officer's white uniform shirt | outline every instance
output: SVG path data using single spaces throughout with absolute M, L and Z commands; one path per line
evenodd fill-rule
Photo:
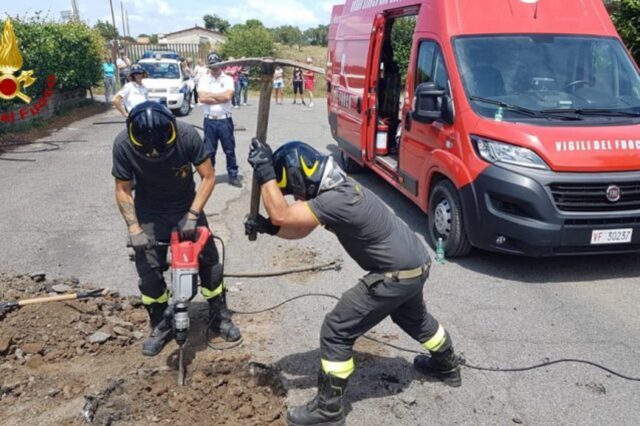
M 215 94 L 221 94 L 226 93 L 229 91 L 234 91 L 234 83 L 233 78 L 222 72 L 219 77 L 215 78 L 210 74 L 200 79 L 197 86 L 197 89 L 199 93 L 205 92 Z M 232 101 L 230 100 L 224 103 L 212 105 L 203 104 L 205 114 L 216 116 L 230 115 L 232 110 Z
M 135 106 L 148 100 L 148 90 L 142 84 L 140 85 L 134 82 L 127 82 L 123 87 L 117 94 L 117 95 L 121 96 L 124 102 L 124 105 L 127 111 L 131 111 Z

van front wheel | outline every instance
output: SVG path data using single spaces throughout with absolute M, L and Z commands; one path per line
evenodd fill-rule
M 427 234 L 430 244 L 435 248 L 439 238 L 443 239 L 446 257 L 462 257 L 467 255 L 471 251 L 471 246 L 468 240 L 464 226 L 463 215 L 460 199 L 458 192 L 452 183 L 446 179 L 437 183 L 432 190 L 429 200 L 428 219 L 428 230 Z

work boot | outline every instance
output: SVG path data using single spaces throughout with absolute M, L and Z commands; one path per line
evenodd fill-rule
M 312 400 L 305 405 L 292 408 L 287 412 L 287 422 L 289 426 L 341 426 L 345 425 L 345 418 L 343 406 L 343 397 L 348 381 L 326 373 L 320 370 L 318 380 L 318 393 Z
M 156 356 L 162 351 L 165 346 L 173 337 L 172 322 L 172 311 L 166 307 L 168 307 L 168 303 L 154 303 L 146 307 L 150 317 L 151 332 L 149 337 L 143 342 L 142 349 L 143 356 Z
M 229 184 L 235 187 L 242 188 L 242 184 L 239 178 L 237 177 L 230 177 L 229 180 Z
M 461 386 L 460 359 L 454 352 L 453 348 L 451 347 L 442 352 L 431 352 L 431 356 L 423 355 L 419 355 L 414 358 L 414 366 L 415 370 L 424 375 L 439 379 L 448 386 L 455 387 Z
M 226 303 L 226 297 L 224 293 L 219 296 L 209 299 L 210 323 L 210 329 L 217 334 L 223 339 L 228 342 L 235 342 L 241 339 L 241 334 L 237 326 L 231 321 L 231 314 L 228 309 Z

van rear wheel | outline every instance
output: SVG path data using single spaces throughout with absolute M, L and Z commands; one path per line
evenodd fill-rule
M 364 169 L 363 167 L 351 158 L 342 150 L 340 150 L 340 165 L 345 172 L 349 174 L 356 174 L 361 173 Z
M 434 248 L 439 238 L 443 239 L 445 252 L 446 256 L 453 257 L 461 257 L 465 256 L 470 252 L 471 248 L 464 226 L 463 215 L 460 199 L 458 192 L 454 185 L 449 180 L 444 180 L 437 183 L 433 188 L 429 199 L 428 220 L 428 228 L 427 235 L 430 243 Z

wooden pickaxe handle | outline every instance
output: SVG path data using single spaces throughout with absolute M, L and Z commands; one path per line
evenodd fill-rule
M 270 109 L 270 102 L 272 91 L 272 81 L 274 69 L 274 64 L 263 63 L 261 67 L 261 75 L 262 81 L 260 95 L 257 126 L 256 139 L 261 143 L 266 144 Z M 249 218 L 253 219 L 257 219 L 260 207 L 260 185 L 254 171 L 253 177 L 251 193 Z M 249 241 L 256 241 L 258 233 L 254 232 L 248 236 Z
M 105 296 L 109 293 L 109 289 L 100 289 L 102 290 L 97 290 L 85 292 L 80 292 L 53 296 L 34 298 L 0 303 L 0 314 L 6 311 L 29 305 L 46 303 L 59 301 L 76 300 L 92 297 L 98 297 Z

